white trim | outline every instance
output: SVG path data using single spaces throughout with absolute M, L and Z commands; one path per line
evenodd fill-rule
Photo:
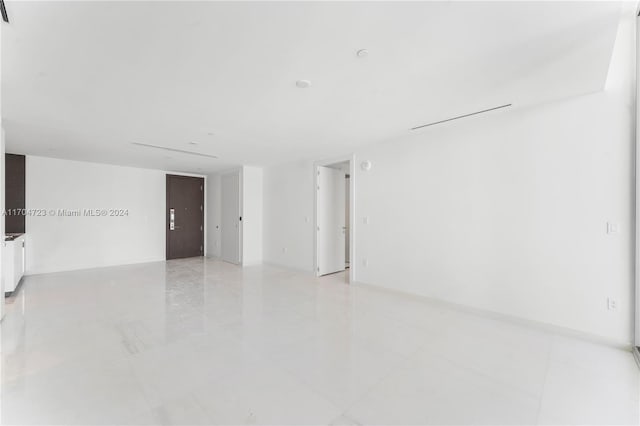
M 262 265 L 269 267 L 274 267 L 274 268 L 290 270 L 293 273 L 300 273 L 302 274 L 316 276 L 315 271 L 298 267 L 294 267 L 273 261 L 262 261 Z
M 318 197 L 317 189 L 318 183 L 318 167 L 344 162 L 349 162 L 349 173 L 350 177 L 349 196 L 349 257 L 350 262 L 349 269 L 349 283 L 354 282 L 357 276 L 356 247 L 355 241 L 356 229 L 356 207 L 355 203 L 356 195 L 356 179 L 355 168 L 356 158 L 354 154 L 344 156 L 315 161 L 313 167 L 313 171 L 314 217 L 314 230 L 313 234 L 314 262 L 313 273 L 318 277 L 318 246 L 317 237 L 318 219 L 317 215 L 318 203 L 317 199 Z
M 197 174 L 185 172 L 178 172 L 174 171 L 162 170 L 167 174 L 176 175 L 181 176 L 185 176 L 194 177 L 205 178 L 206 180 L 207 175 L 201 174 Z
M 505 322 L 542 331 L 549 333 L 582 340 L 631 352 L 634 348 L 630 342 L 622 342 L 602 336 L 578 330 L 510 315 L 498 313 L 492 311 L 459 304 L 432 297 L 424 296 L 371 284 L 353 281 L 351 284 L 356 286 L 403 296 L 412 299 L 439 306 L 443 308 L 466 313 L 486 318 Z
M 167 260 L 163 255 L 163 259 L 153 258 L 138 260 L 131 262 L 121 263 L 117 263 L 97 266 L 85 267 L 80 267 L 58 271 L 47 272 L 25 273 L 24 277 L 30 277 L 46 275 L 53 275 L 64 274 L 70 272 L 84 271 L 93 270 L 97 270 L 111 268 L 122 268 L 144 264 L 159 263 L 165 263 L 174 260 Z M 176 260 L 183 260 L 181 259 L 173 259 Z

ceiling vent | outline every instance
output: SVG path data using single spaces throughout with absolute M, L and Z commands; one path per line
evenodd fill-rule
M 175 152 L 179 153 L 199 156 L 217 159 L 217 156 L 196 152 L 178 149 L 149 144 L 134 142 L 131 143 L 134 145 L 141 146 L 143 147 L 159 149 L 167 151 Z
M 434 122 L 422 125 L 417 126 L 410 129 L 411 130 L 416 130 L 427 127 L 451 121 L 468 117 L 488 112 L 512 106 L 512 103 L 503 105 L 487 109 L 466 114 Z

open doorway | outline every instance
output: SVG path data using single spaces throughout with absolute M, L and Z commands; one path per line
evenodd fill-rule
M 352 272 L 350 267 L 353 253 L 353 236 L 352 227 L 353 205 L 352 201 L 353 187 L 351 164 L 351 159 L 344 159 L 339 161 L 316 163 L 315 171 L 316 213 L 316 276 L 322 276 L 343 273 L 347 282 L 351 281 Z

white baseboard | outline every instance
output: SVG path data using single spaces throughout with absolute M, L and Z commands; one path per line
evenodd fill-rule
M 627 351 L 634 351 L 634 346 L 629 342 L 623 342 L 603 336 L 561 326 L 528 319 L 464 305 L 435 298 L 383 287 L 377 285 L 354 281 L 352 285 L 360 286 L 370 288 L 389 293 L 402 295 L 410 298 L 417 299 L 453 310 L 472 314 L 487 318 L 503 321 L 522 326 L 544 331 L 550 333 L 587 341 Z
M 135 260 L 133 261 L 128 261 L 121 263 L 114 263 L 94 265 L 85 265 L 63 269 L 47 270 L 29 270 L 25 272 L 24 276 L 32 276 L 48 274 L 53 274 L 88 270 L 118 267 L 122 267 L 131 266 L 149 263 L 165 262 L 167 260 L 163 257 L 154 257 L 152 258 Z
M 271 261 L 263 261 L 262 264 L 266 266 L 277 267 L 277 268 L 286 269 L 299 273 L 301 273 L 315 276 L 313 269 L 309 269 L 309 270 L 301 268 L 293 267 L 275 262 Z

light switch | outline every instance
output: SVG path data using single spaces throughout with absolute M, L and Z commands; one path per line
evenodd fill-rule
M 363 224 L 368 225 L 369 223 L 369 218 L 367 217 L 363 217 Z

